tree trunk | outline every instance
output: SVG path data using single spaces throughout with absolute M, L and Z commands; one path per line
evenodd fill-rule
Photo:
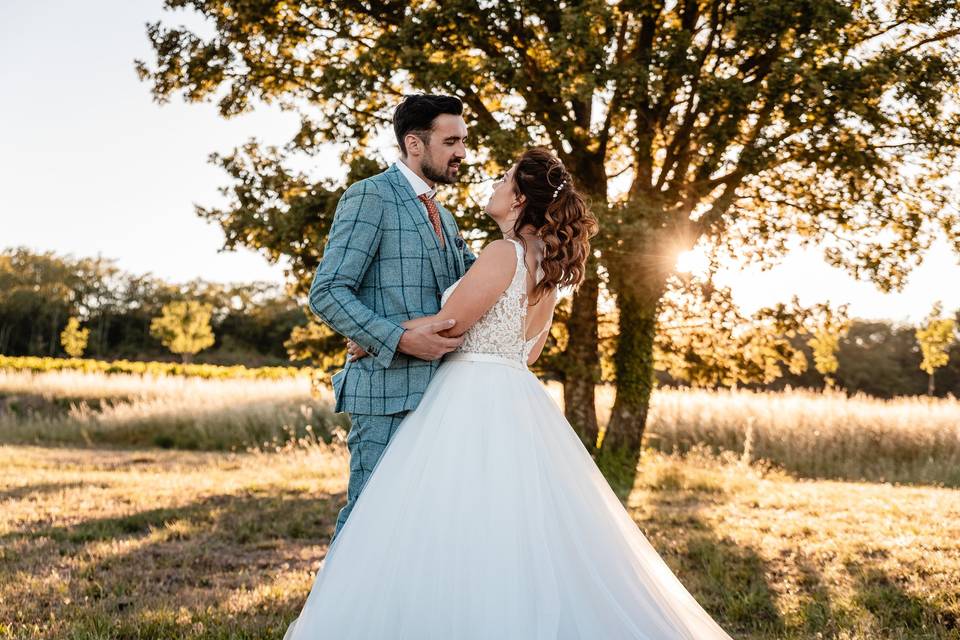
M 585 278 L 574 295 L 570 316 L 567 322 L 568 343 L 563 360 L 564 381 L 563 386 L 565 416 L 581 439 L 588 451 L 596 451 L 599 428 L 595 405 L 595 389 L 600 380 L 600 367 L 598 317 L 599 278 L 597 261 L 591 252 L 585 266 Z M 600 225 L 604 224 L 607 211 L 607 180 L 603 156 L 588 152 L 581 152 L 573 157 L 570 166 L 580 188 Z
M 596 260 L 591 257 L 587 262 L 586 278 L 573 298 L 571 313 L 567 322 L 568 342 L 563 361 L 564 380 L 563 385 L 564 409 L 566 417 L 589 451 L 595 451 L 599 430 L 595 407 L 595 387 L 599 380 L 600 372 L 597 308 L 599 282 L 596 270 Z
M 27 355 L 35 356 L 40 356 L 40 350 L 37 339 L 37 322 L 30 322 L 30 333 L 27 345 Z
M 935 388 L 934 377 L 934 373 L 930 373 L 928 379 L 928 387 L 927 394 L 933 397 Z
M 51 332 L 48 350 L 48 356 L 52 357 L 56 355 L 56 349 L 59 342 L 59 335 L 58 331 L 59 319 L 59 313 L 54 313 L 51 320 Z
M 618 293 L 618 306 L 620 315 L 618 345 L 614 359 L 617 379 L 617 394 L 610 421 L 602 443 L 602 447 L 629 456 L 636 462 L 639 458 L 651 394 L 654 382 L 653 354 L 657 314 L 657 300 L 646 299 L 629 290 Z

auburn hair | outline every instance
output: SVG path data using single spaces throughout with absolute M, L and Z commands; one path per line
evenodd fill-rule
M 541 265 L 545 276 L 535 287 L 530 297 L 534 302 L 553 287 L 572 286 L 576 289 L 585 278 L 585 267 L 590 251 L 590 240 L 598 231 L 598 223 L 582 195 L 577 191 L 572 177 L 563 164 L 553 153 L 541 146 L 526 151 L 517 162 L 513 177 L 515 191 L 525 198 L 522 210 L 514 225 L 513 234 L 523 242 L 519 230 L 527 225 L 533 226 L 545 245 Z

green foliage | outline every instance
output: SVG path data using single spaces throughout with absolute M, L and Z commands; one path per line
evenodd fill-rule
M 343 365 L 346 355 L 345 340 L 322 323 L 312 320 L 306 326 L 295 327 L 284 345 L 289 355 L 292 360 L 306 360 L 312 363 L 311 371 L 312 386 L 319 391 L 320 386 L 331 385 L 332 374 Z
M 730 287 L 715 287 L 711 281 L 692 278 L 684 285 L 680 279 L 674 278 L 661 302 L 658 333 L 655 346 L 656 368 L 667 373 L 674 379 L 698 387 L 714 388 L 769 384 L 782 376 L 785 368 L 795 375 L 802 374 L 808 367 L 807 356 L 794 344 L 793 337 L 812 333 L 811 344 L 824 340 L 827 328 L 846 322 L 846 304 L 832 310 L 827 303 L 803 308 L 795 296 L 789 305 L 781 304 L 760 309 L 749 317 L 744 315 L 733 302 Z M 823 348 L 820 358 L 825 361 L 832 353 Z M 819 367 L 825 366 L 814 352 L 814 358 Z
M 822 246 L 829 261 L 886 289 L 900 287 L 923 251 L 941 232 L 960 251 L 960 213 L 951 205 L 948 175 L 960 165 L 960 113 L 954 107 L 960 80 L 960 5 L 943 0 L 848 3 L 837 0 L 646 2 L 506 2 L 378 3 L 293 1 L 165 0 L 168 10 L 190 5 L 211 28 L 204 34 L 158 22 L 147 26 L 156 60 L 135 63 L 157 100 L 216 101 L 224 117 L 250 110 L 255 101 L 277 102 L 300 115 L 302 126 L 280 153 L 244 151 L 272 189 L 254 193 L 234 174 L 244 196 L 214 215 L 237 241 L 260 251 L 273 207 L 295 209 L 313 189 L 311 180 L 279 168 L 286 160 L 322 152 L 326 143 L 343 143 L 347 160 L 366 155 L 401 95 L 412 90 L 453 93 L 464 100 L 475 155 L 468 183 L 497 174 L 525 145 L 548 144 L 558 153 L 593 200 L 602 228 L 595 241 L 612 295 L 639 302 L 619 317 L 622 334 L 654 314 L 678 253 L 702 240 L 742 261 L 770 263 L 785 252 L 790 235 Z M 618 381 L 629 380 L 629 428 L 635 428 L 650 387 L 641 381 L 651 369 L 651 336 L 629 341 L 630 355 L 615 358 Z M 758 353 L 751 366 L 764 376 L 785 354 L 759 337 L 744 343 Z M 319 243 L 317 235 L 293 230 L 277 236 L 281 255 L 301 255 L 303 243 Z M 470 190 L 459 198 L 462 226 L 489 232 Z M 563 369 L 588 379 L 593 368 L 586 363 L 567 363 Z M 581 326 L 570 338 L 570 344 L 594 333 Z M 304 287 L 309 268 L 296 272 L 297 287 Z
M 25 371 L 40 373 L 59 371 L 78 371 L 86 373 L 127 374 L 158 376 L 184 376 L 208 379 L 226 379 L 230 378 L 275 380 L 313 374 L 312 368 L 287 366 L 247 367 L 242 365 L 224 366 L 205 364 L 186 364 L 167 362 L 153 362 L 118 360 L 109 361 L 74 358 L 69 359 L 25 356 L 0 356 L 0 370 Z
M 225 233 L 225 249 L 245 247 L 256 250 L 274 265 L 285 257 L 285 268 L 291 287 L 290 296 L 305 296 L 320 259 L 337 203 L 344 189 L 329 181 L 313 182 L 304 174 L 286 169 L 283 165 L 283 157 L 276 148 L 262 149 L 251 142 L 227 155 L 211 154 L 211 161 L 226 171 L 233 181 L 232 187 L 221 188 L 221 193 L 228 198 L 229 205 L 225 209 L 197 207 L 197 212 L 202 218 L 219 224 Z M 350 162 L 347 178 L 348 183 L 368 177 L 386 168 L 372 159 L 357 157 Z
M 847 305 L 843 305 L 837 313 L 828 307 L 824 308 L 822 315 L 816 322 L 812 332 L 812 336 L 807 343 L 812 348 L 815 367 L 818 372 L 823 376 L 827 387 L 833 387 L 836 382 L 834 375 L 838 371 L 839 363 L 836 355 L 839 348 L 840 339 L 849 331 L 850 322 L 846 315 Z
M 305 325 L 309 314 L 299 301 L 274 283 L 262 282 L 221 284 L 195 280 L 182 284 L 174 284 L 152 276 L 127 273 L 118 268 L 111 259 L 63 256 L 50 253 L 35 253 L 26 248 L 0 249 L 0 353 L 25 356 L 61 356 L 61 335 L 69 317 L 80 317 L 89 333 L 85 355 L 100 359 L 156 359 L 170 353 L 150 337 L 149 328 L 152 318 L 160 314 L 163 304 L 188 297 L 213 306 L 211 322 L 218 342 L 197 358 L 219 364 L 273 365 L 285 363 L 289 357 L 282 344 L 294 327 Z
M 212 345 L 215 341 L 210 322 L 212 306 L 192 300 L 170 302 L 162 308 L 162 314 L 152 320 L 150 327 L 151 335 L 158 340 L 172 352 L 183 357 L 185 363 L 191 356 Z
M 66 353 L 71 357 L 78 358 L 82 356 L 87 345 L 90 329 L 86 328 L 81 329 L 79 320 L 75 317 L 71 317 L 68 321 L 66 326 L 61 333 L 61 343 Z
M 919 367 L 929 375 L 929 384 L 928 393 L 932 395 L 934 384 L 934 375 L 936 370 L 946 365 L 949 361 L 948 349 L 954 342 L 956 338 L 956 320 L 951 317 L 941 317 L 943 311 L 941 302 L 937 301 L 921 326 L 917 328 L 915 336 L 923 354 L 923 359 Z
M 86 278 L 97 265 L 96 261 L 88 260 L 73 264 L 66 263 L 51 252 L 36 254 L 23 246 L 0 251 L 0 353 L 28 351 L 40 355 L 57 355 L 60 342 L 59 330 L 66 318 L 74 314 L 91 293 L 91 287 Z
M 916 326 L 883 320 L 851 319 L 849 330 L 840 338 L 837 354 L 838 368 L 835 374 L 836 386 L 849 394 L 861 393 L 880 398 L 890 398 L 923 394 L 927 391 L 929 376 L 919 369 L 922 355 L 915 336 Z M 960 343 L 950 348 L 950 362 L 936 373 L 939 381 L 937 395 L 944 396 L 950 393 L 960 398 Z M 820 388 L 824 382 L 822 375 L 812 367 L 808 371 L 798 374 L 787 372 L 779 379 L 768 385 L 750 386 L 755 389 L 778 390 L 789 388 Z M 797 336 L 791 342 L 812 362 L 814 358 L 813 352 L 807 341 L 808 336 Z

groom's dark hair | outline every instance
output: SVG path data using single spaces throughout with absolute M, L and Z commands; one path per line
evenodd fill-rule
M 429 137 L 435 118 L 441 114 L 462 115 L 463 111 L 462 101 L 457 97 L 445 95 L 417 94 L 405 95 L 403 100 L 396 108 L 393 115 L 393 125 L 396 137 L 400 147 L 402 156 L 406 156 L 406 150 L 404 140 L 406 135 L 413 133 L 423 140 L 425 144 L 429 144 Z

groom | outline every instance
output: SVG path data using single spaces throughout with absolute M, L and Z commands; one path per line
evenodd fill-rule
M 350 461 L 347 503 L 339 513 L 333 537 L 341 530 L 367 480 L 402 418 L 418 404 L 443 355 L 461 345 L 463 337 L 449 338 L 440 334 L 451 326 L 447 320 L 407 331 L 400 324 L 407 319 L 438 313 L 442 292 L 463 275 L 476 259 L 458 232 L 454 216 L 434 200 L 436 184 L 455 184 L 465 153 L 466 128 L 460 99 L 441 95 L 407 95 L 394 111 L 393 124 L 402 157 L 384 172 L 351 185 L 339 200 L 324 252 L 309 291 L 309 307 L 326 325 L 354 342 L 372 357 L 349 359 L 332 380 L 336 402 L 334 412 L 349 412 L 352 424 L 347 439 Z

